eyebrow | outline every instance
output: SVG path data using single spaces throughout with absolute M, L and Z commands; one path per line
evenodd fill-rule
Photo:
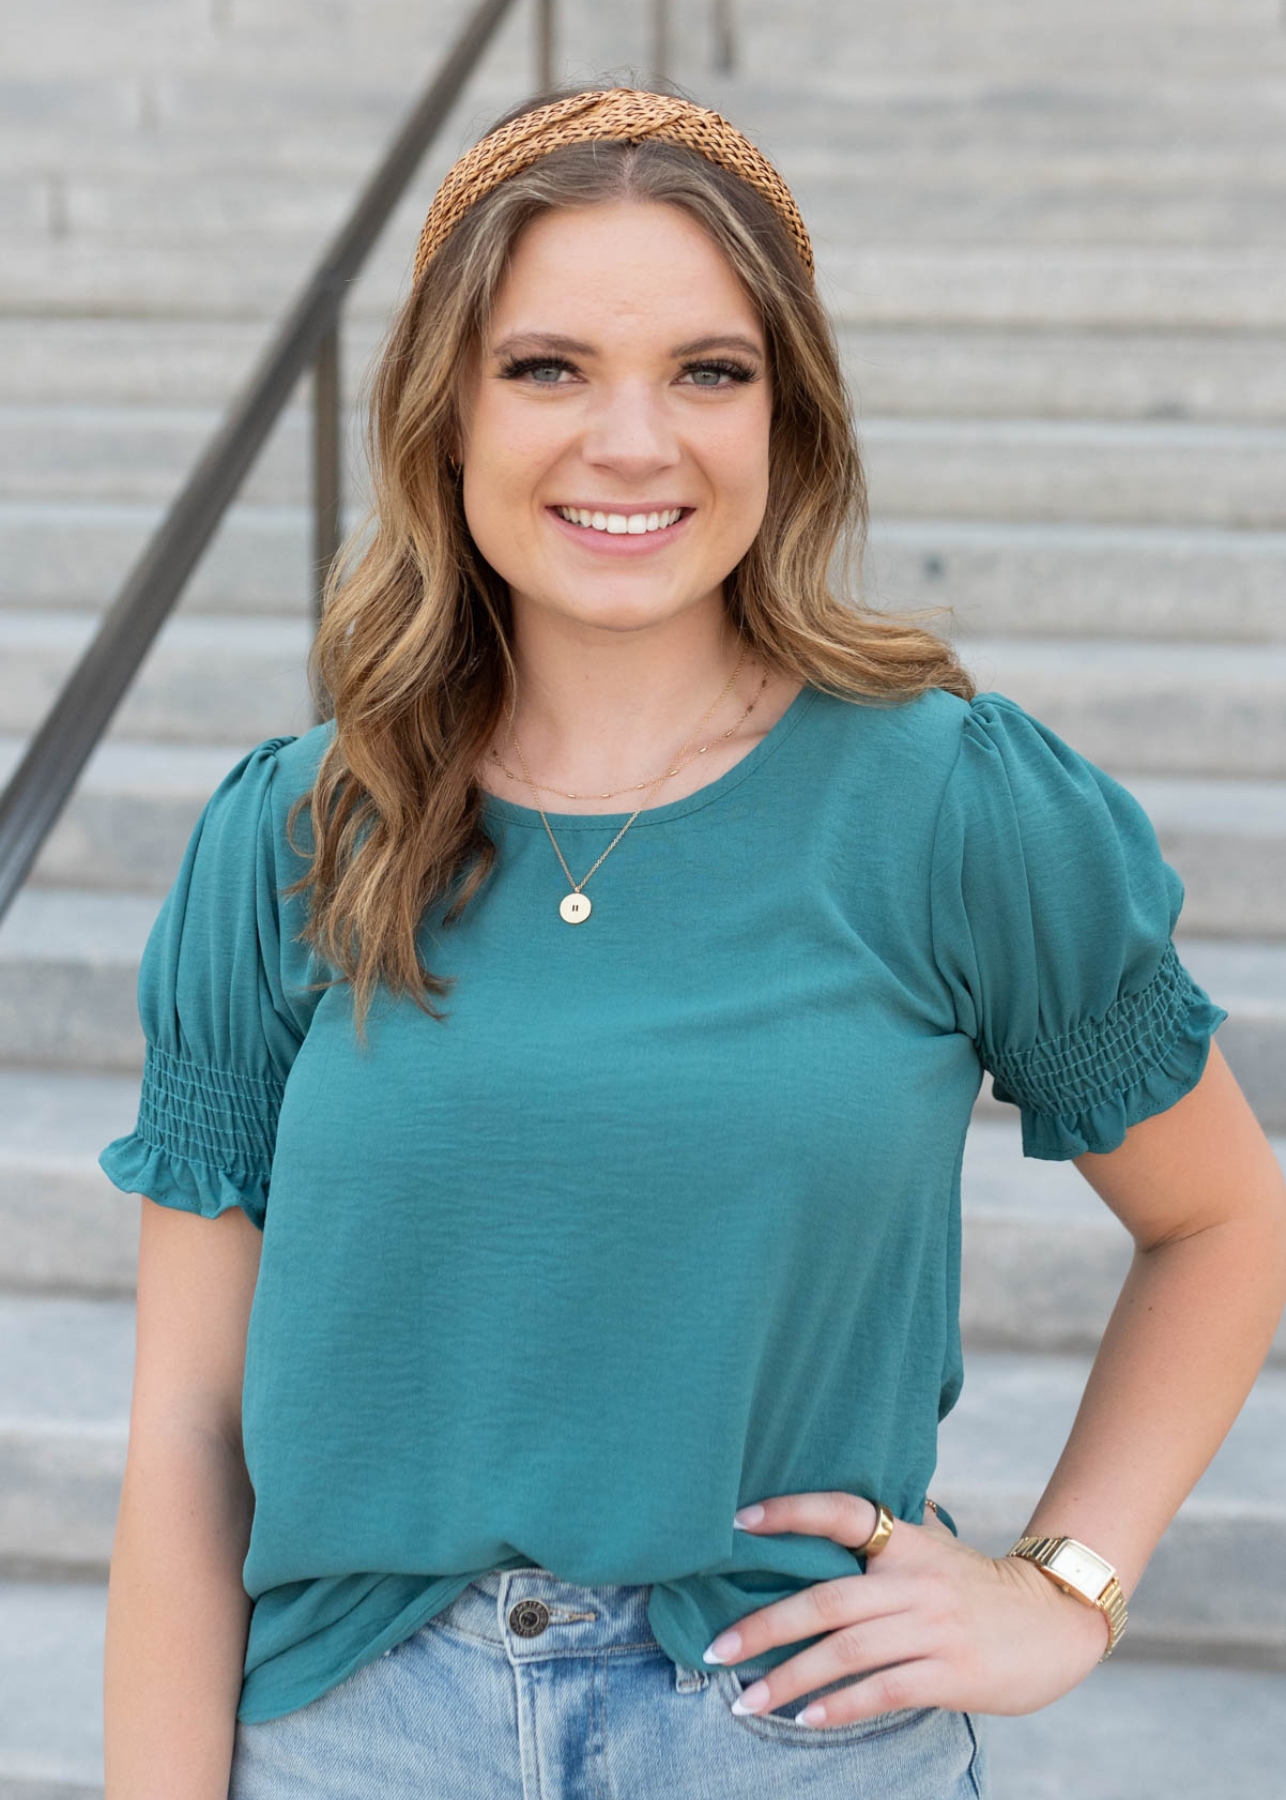
M 492 347 L 492 354 L 497 357 L 523 349 L 559 351 L 591 357 L 600 354 L 593 345 L 558 333 L 529 331 L 511 334 Z M 710 334 L 672 347 L 670 354 L 675 358 L 694 355 L 720 348 L 737 348 L 761 358 L 765 352 L 752 340 L 740 334 Z

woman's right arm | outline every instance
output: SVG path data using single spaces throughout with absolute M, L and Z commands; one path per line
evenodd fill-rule
M 237 1206 L 211 1219 L 142 1198 L 135 1361 L 127 1456 L 110 1569 L 104 1667 L 105 1800 L 227 1800 L 251 1603 L 241 1580 L 255 1501 L 241 1450 L 241 1402 L 247 1325 L 259 1266 L 262 1232 Z

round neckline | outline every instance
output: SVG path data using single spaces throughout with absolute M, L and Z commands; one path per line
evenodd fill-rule
M 683 798 L 641 811 L 630 830 L 668 822 L 713 803 L 749 777 L 774 752 L 799 723 L 820 691 L 806 681 L 767 733 L 744 756 L 721 775 Z M 600 813 L 565 813 L 546 810 L 545 816 L 556 831 L 618 829 L 632 817 L 632 810 Z M 483 815 L 540 830 L 544 829 L 540 811 L 483 790 Z

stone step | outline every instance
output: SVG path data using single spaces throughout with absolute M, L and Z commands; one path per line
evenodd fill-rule
M 136 1288 L 140 1200 L 115 1189 L 98 1166 L 96 1157 L 108 1142 L 133 1130 L 139 1108 L 139 1073 L 75 1073 L 49 1067 L 0 1067 L 0 1293 L 42 1294 L 52 1298 L 132 1298 Z
M 169 501 L 178 490 L 220 423 L 223 409 L 205 407 L 70 406 L 0 407 L 0 490 L 13 497 Z M 293 404 L 279 418 L 240 491 L 246 500 L 269 504 L 300 503 L 310 495 L 311 417 L 305 405 Z M 348 415 L 345 466 L 350 494 L 359 491 L 360 422 Z
M 159 169 L 173 176 L 249 172 L 260 159 L 265 174 L 334 175 L 355 184 L 367 177 L 440 65 L 451 34 L 440 30 L 429 44 L 387 44 L 399 67 L 348 56 L 342 44 L 296 67 L 301 44 L 265 51 L 247 45 L 238 57 L 186 68 L 173 59 L 151 70 L 136 58 L 126 70 L 95 82 L 56 79 L 12 84 L 16 102 L 0 121 L 0 165 L 12 176 L 43 176 L 58 182 L 73 176 L 155 177 Z M 435 162 L 444 169 L 529 87 L 529 25 L 518 57 L 506 28 L 446 115 L 427 151 L 421 174 Z M 206 99 L 192 111 L 183 112 L 183 82 L 206 83 Z M 1234 128 L 1226 142 L 1239 155 L 1246 136 Z M 225 105 L 211 104 L 211 79 Z M 313 99 L 301 102 L 298 94 L 311 86 Z M 118 28 L 115 36 L 128 52 L 128 39 Z M 1251 168 L 1272 166 L 1256 159 Z
M 0 238 L 0 313 L 48 312 L 54 316 L 246 318 L 277 322 L 292 302 L 326 247 L 313 233 L 246 245 L 240 255 L 225 245 L 155 244 L 147 240 Z M 417 237 L 414 233 L 379 242 L 347 291 L 346 305 L 355 314 L 385 321 L 409 281 Z M 379 149 L 375 145 L 362 161 L 370 162 Z
M 1256 1655 L 1286 1670 L 1286 1616 L 1279 1601 L 1286 1577 L 1286 1368 L 1268 1363 L 1261 1372 L 1226 1438 L 1154 1552 L 1130 1600 L 1131 1651 L 1187 1651 L 1195 1659 L 1216 1649 L 1227 1655 Z M 974 1350 L 966 1355 L 964 1385 L 958 1404 L 939 1429 L 939 1463 L 929 1491 L 951 1511 L 963 1539 L 990 1555 L 1002 1555 L 1018 1535 L 1050 1478 L 1074 1419 L 1089 1371 L 1088 1356 Z M 1256 1555 L 1246 1556 L 1247 1532 L 1253 1533 Z
M 960 644 L 961 655 L 980 691 L 997 689 L 1013 696 L 1094 761 L 1107 768 L 1129 768 L 1141 775 L 1278 778 L 1286 772 L 1286 714 L 1281 705 L 1286 657 L 1276 646 L 1090 641 L 970 636 Z
M 305 665 L 312 632 L 302 611 L 298 619 L 241 617 L 234 625 L 210 615 L 172 617 L 153 643 L 111 722 L 111 731 L 193 747 L 211 740 L 253 743 L 281 732 L 303 732 L 313 724 Z M 98 624 L 97 616 L 77 612 L 0 610 L 0 723 L 19 736 L 35 732 Z
M 1286 308 L 1286 257 L 1272 248 L 1076 246 L 895 246 L 869 245 L 817 246 L 818 289 L 838 326 L 911 325 L 1120 329 L 1279 331 Z M 56 312 L 84 310 L 73 300 L 83 278 L 70 262 L 65 275 L 72 284 L 65 307 L 51 291 L 48 303 Z M 10 278 L 0 273 L 0 298 L 29 278 L 24 265 Z M 179 283 L 157 261 L 156 279 Z
M 0 500 L 0 563 L 7 571 L 0 609 L 49 612 L 105 611 L 166 514 L 159 502 Z M 180 615 L 261 615 L 292 620 L 303 617 L 311 601 L 312 513 L 307 505 L 237 504 L 232 506 L 182 592 L 178 605 Z M 357 530 L 362 520 L 356 503 L 344 507 L 344 531 Z M 1249 634 L 1257 640 L 1268 635 L 1251 600 Z M 1270 624 L 1279 608 L 1262 608 Z
M 1141 775 L 1278 781 L 1286 776 L 1286 718 L 1279 703 L 1286 672 L 1286 651 L 1277 646 L 968 636 L 958 647 L 978 689 L 1004 691 L 1040 716 L 1084 754 L 1110 771 L 1120 768 Z M 112 731 L 121 736 L 191 745 L 210 740 L 253 743 L 276 732 L 308 730 L 312 722 L 305 669 L 311 630 L 302 612 L 298 619 L 241 617 L 233 630 L 223 618 L 179 613 L 164 626 L 112 720 Z M 34 732 L 97 626 L 98 616 L 79 611 L 0 609 L 0 729 L 20 737 Z
M 1191 115 L 1202 97 L 1190 90 L 1164 111 L 1153 110 L 1146 130 L 1139 121 L 1125 134 L 1103 138 L 1085 131 L 1054 107 L 1036 106 L 1024 127 L 1021 155 L 1016 155 L 1011 128 L 1023 92 L 990 91 L 994 106 L 985 99 L 950 113 L 950 144 L 945 147 L 926 137 L 924 113 L 930 92 L 892 93 L 880 100 L 853 95 L 847 128 L 838 116 L 830 129 L 804 140 L 788 117 L 774 127 L 771 138 L 748 131 L 753 110 L 739 94 L 738 117 L 746 119 L 748 134 L 755 135 L 785 175 L 809 218 L 808 205 L 848 180 L 874 186 L 881 180 L 910 196 L 940 190 L 947 176 L 962 192 L 983 190 L 1008 198 L 1045 190 L 1073 194 L 1172 195 L 1182 189 L 1195 196 L 1277 187 L 1281 180 L 1286 151 L 1272 130 L 1276 100 L 1265 106 L 1262 119 L 1253 110 L 1253 96 L 1239 85 L 1235 91 L 1210 96 L 1199 126 Z M 1237 111 L 1239 102 L 1252 101 L 1252 112 L 1230 133 L 1219 124 Z M 1087 108 L 1101 108 L 1112 100 L 1097 87 L 1085 96 Z M 867 130 L 877 113 L 884 130 Z M 22 152 L 15 146 L 15 167 L 24 168 Z M 120 173 L 136 172 L 130 159 Z
M 1069 188 L 1060 180 L 1031 174 L 1020 191 L 991 190 L 954 170 L 929 188 L 904 179 L 893 185 L 882 170 L 855 169 L 844 185 L 794 184 L 795 196 L 813 238 L 839 246 L 856 233 L 886 245 L 1029 245 L 1034 247 L 1127 245 L 1133 247 L 1186 245 L 1279 247 L 1286 244 L 1283 177 L 1248 190 L 1194 192 L 1181 182 L 1165 189 Z
M 40 886 L 163 894 L 170 884 L 201 806 L 246 747 L 230 742 L 181 745 L 123 737 L 114 731 L 96 750 L 38 856 L 30 878 Z M 1184 923 L 1187 930 L 1213 937 L 1286 941 L 1286 782 L 1188 779 L 1125 774 L 1120 777 L 1145 807 L 1156 827 L 1163 854 L 1182 874 L 1185 884 Z M 17 764 L 27 740 L 0 734 L 0 789 Z
M 855 180 L 912 194 L 941 188 L 946 168 L 961 190 L 1011 196 L 1043 189 L 1203 196 L 1280 187 L 1286 154 L 1279 135 L 1280 83 L 1258 103 L 1252 83 L 1238 83 L 1223 90 L 1188 86 L 1158 107 L 1148 94 L 1104 92 L 1096 83 L 1079 103 L 1061 104 L 1047 89 L 1006 91 L 991 84 L 957 99 L 950 84 L 850 84 L 830 102 L 829 116 L 813 121 L 817 96 L 775 87 L 760 101 L 747 83 L 720 92 L 703 82 L 703 102 L 721 108 L 771 156 L 807 211 L 814 193 Z M 325 182 L 355 193 L 386 143 L 389 121 L 410 99 L 404 81 L 391 85 L 380 108 L 365 107 L 336 130 L 335 110 L 350 92 L 346 85 L 326 99 L 323 121 L 284 127 L 281 107 L 268 106 L 228 124 L 197 127 L 188 119 L 133 127 L 89 120 L 72 136 L 65 124 L 0 119 L 0 164 L 13 191 L 43 196 L 37 220 L 88 228 L 105 215 L 135 238 L 151 223 L 126 204 L 132 192 L 164 197 L 198 176 L 216 186 L 246 182 L 259 172 L 270 194 L 277 183 L 294 183 L 302 194 Z M 432 190 L 451 163 L 526 84 L 481 75 L 448 116 L 414 180 L 415 191 Z M 1117 107 L 1128 128 L 1115 131 L 1103 108 Z M 75 215 L 62 204 L 75 195 Z M 194 217 L 191 232 L 206 228 Z
M 1221 54 L 1235 46 L 1202 36 L 1205 67 L 1166 63 L 1164 39 L 1176 42 L 1174 27 L 1146 28 L 1146 60 L 1113 62 L 1112 33 L 1098 38 L 1094 66 L 1087 66 L 1055 31 L 1045 35 L 1046 53 L 1040 66 L 1024 72 L 1005 62 L 1002 46 L 978 39 L 975 13 L 969 26 L 977 54 L 963 49 L 935 0 L 931 47 L 922 28 L 915 61 L 900 61 L 903 46 L 892 37 L 884 40 L 894 54 L 882 61 L 878 39 L 837 33 L 824 56 L 747 56 L 732 77 L 703 73 L 701 87 L 735 107 L 741 127 L 772 136 L 776 145 L 803 140 L 845 147 L 888 139 L 884 116 L 901 140 L 917 139 L 924 150 L 945 148 L 966 138 L 968 127 L 984 123 L 1011 142 L 1089 151 L 1096 143 L 1125 149 L 1150 144 L 1155 150 L 1182 149 L 1207 133 L 1216 147 L 1242 141 L 1258 126 L 1272 128 L 1286 87 L 1286 56 L 1277 27 L 1255 35 L 1259 66 L 1234 68 Z M 789 29 L 801 28 L 800 45 L 806 41 L 807 25 L 791 19 Z M 954 50 L 950 60 L 934 53 L 940 45 Z M 899 13 L 899 32 L 909 16 Z
M 1034 85 L 1079 78 L 1113 85 L 1110 70 L 1148 69 L 1149 86 L 1164 81 L 1234 81 L 1243 77 L 1264 79 L 1286 73 L 1286 47 L 1267 8 L 1257 4 L 1258 17 L 1241 29 L 1168 29 L 1156 16 L 1110 20 L 1102 30 L 1078 31 L 1067 13 L 1062 28 L 1048 19 L 1017 20 L 1009 6 L 988 15 L 985 23 L 971 11 L 967 18 L 934 5 L 931 12 L 909 10 L 894 23 L 886 12 L 876 52 L 865 30 L 835 31 L 829 8 L 800 11 L 757 22 L 740 40 L 745 67 L 811 75 L 818 92 L 848 92 L 851 84 L 869 78 L 875 54 L 885 80 L 896 72 L 917 85 L 939 76 L 947 80 L 965 71 L 977 81 L 989 73 L 995 82 L 1027 80 Z
M 1142 329 L 942 329 L 845 326 L 839 335 L 845 375 L 852 390 L 859 427 L 866 416 L 983 417 L 1278 423 L 1286 416 L 1286 332 L 1221 334 Z
M 431 12 L 399 0 L 371 0 L 357 8 L 336 0 L 300 7 L 277 0 L 218 0 L 182 0 L 182 4 L 157 4 L 155 0 L 115 0 L 110 18 L 90 0 L 61 0 L 47 27 L 35 5 L 25 6 L 24 30 L 6 44 L 6 70 L 11 81 L 21 77 L 25 88 L 49 91 L 41 100 L 45 109 L 61 106 L 72 116 L 78 94 L 102 84 L 169 68 L 213 69 L 262 78 L 266 68 L 336 79 L 347 60 L 355 67 L 395 79 L 411 51 L 430 59 L 470 9 L 468 0 L 436 0 Z M 516 31 L 512 19 L 493 42 L 492 59 L 501 42 L 526 50 L 528 22 L 520 17 Z M 584 0 L 560 0 L 559 15 L 567 22 L 594 16 Z
M 967 1349 L 1034 1353 L 1095 1351 L 1132 1260 L 1131 1236 L 1074 1165 L 1023 1157 L 1017 1124 L 990 1115 L 1015 1111 L 995 1105 L 977 1112 L 967 1135 L 961 1181 L 962 1221 L 961 1332 Z M 1286 1366 L 1286 1315 L 1282 1318 L 1271 1354 L 1273 1364 Z M 1286 1174 L 1286 1134 L 1270 1139 Z
M 1286 1686 L 1279 1673 L 1197 1665 L 1187 1667 L 1127 1659 L 1124 1640 L 1112 1657 L 1053 1705 L 1020 1717 L 991 1714 L 976 1720 L 990 1769 L 988 1793 L 993 1800 L 1206 1800 L 1216 1793 L 1224 1800 L 1263 1800 L 1279 1777 L 1282 1741 L 1286 1736 Z
M 1142 640 L 1235 645 L 1280 643 L 1286 635 L 1286 533 L 1152 527 L 886 518 L 872 522 L 868 543 L 864 589 L 869 604 L 891 611 L 950 605 L 956 612 L 926 619 L 927 627 L 942 636 L 1095 639 L 1106 643 Z M 0 511 L 0 543 L 7 536 Z
M 859 423 L 873 517 L 932 517 L 1279 529 L 1286 524 L 1286 430 L 1274 425 L 1230 425 L 1074 420 L 937 420 L 866 416 Z
M 1286 526 L 1286 425 L 1019 419 L 981 420 L 865 416 L 859 426 L 873 518 L 955 518 L 1280 530 Z M 196 406 L 0 406 L 0 493 L 11 499 L 169 500 L 221 421 L 220 408 Z M 307 407 L 295 403 L 282 415 L 240 490 L 247 501 L 268 504 L 300 503 L 310 494 L 311 420 Z M 365 485 L 361 418 L 348 414 L 345 470 L 350 493 L 360 499 Z
M 859 422 L 863 416 L 982 417 L 1153 420 L 1280 424 L 1286 421 L 1286 331 L 1217 334 L 1156 331 L 979 330 L 845 326 L 838 339 Z M 38 318 L 0 317 L 0 404 L 225 405 L 247 380 L 271 335 L 267 320 Z M 344 323 L 341 358 L 345 399 L 353 406 L 381 341 L 372 321 L 359 318 Z

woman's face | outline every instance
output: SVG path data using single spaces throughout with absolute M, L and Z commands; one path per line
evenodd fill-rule
M 766 505 L 771 394 L 766 341 L 755 309 L 717 246 L 690 216 L 664 203 L 613 202 L 540 214 L 519 234 L 486 342 L 479 346 L 466 380 L 462 409 L 463 500 L 467 523 L 480 552 L 510 587 L 516 610 L 535 608 L 578 627 L 628 630 L 660 624 L 704 603 L 723 606 L 722 582 L 756 537 Z M 592 515 L 589 524 L 561 518 L 560 507 Z

